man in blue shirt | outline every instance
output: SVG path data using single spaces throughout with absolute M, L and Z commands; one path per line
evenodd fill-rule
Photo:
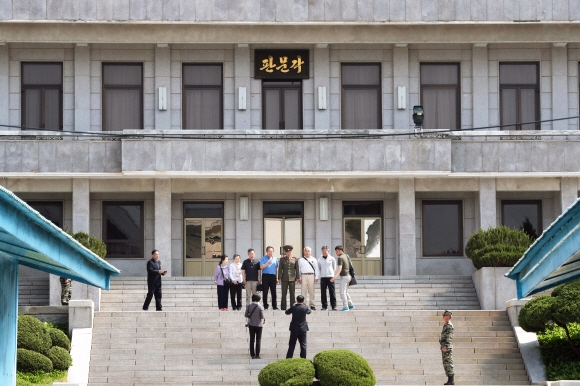
M 267 255 L 260 260 L 260 268 L 262 272 L 263 301 L 265 310 L 269 308 L 268 301 L 268 291 L 270 291 L 272 300 L 272 306 L 273 310 L 278 310 L 276 296 L 276 286 L 278 279 L 278 271 L 279 263 L 277 258 L 273 256 L 274 247 L 268 246 L 266 249 Z

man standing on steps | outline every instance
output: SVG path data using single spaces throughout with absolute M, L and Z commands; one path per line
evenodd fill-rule
M 300 345 L 300 358 L 306 358 L 307 352 L 307 338 L 308 324 L 306 320 L 306 315 L 311 313 L 311 311 L 304 303 L 304 297 L 300 294 L 296 299 L 296 303 L 284 312 L 288 315 L 292 314 L 292 318 L 289 329 L 291 333 L 289 341 L 289 346 L 286 358 L 292 358 L 295 348 L 296 340 L 298 340 Z
M 454 385 L 454 367 L 452 353 L 453 347 L 452 342 L 454 331 L 454 327 L 450 321 L 452 314 L 452 312 L 445 310 L 443 314 L 443 319 L 445 323 L 442 330 L 440 340 L 440 346 L 442 353 L 442 360 L 444 369 L 446 374 L 448 378 L 448 382 L 443 385 Z
M 276 287 L 278 279 L 278 273 L 279 263 L 277 258 L 273 254 L 274 248 L 271 246 L 267 246 L 266 251 L 267 255 L 260 260 L 260 268 L 262 271 L 263 299 L 264 308 L 269 309 L 268 300 L 268 291 L 270 292 L 271 296 L 273 310 L 278 310 L 276 294 Z
M 243 284 L 245 285 L 246 293 L 246 305 L 251 305 L 251 300 L 253 295 L 258 295 L 257 287 L 261 280 L 261 273 L 259 261 L 255 259 L 255 252 L 253 248 L 248 248 L 248 259 L 244 260 L 241 267 L 243 278 Z
M 327 287 L 330 297 L 330 304 L 333 311 L 336 311 L 335 283 L 331 280 L 334 276 L 337 268 L 336 259 L 328 253 L 328 246 L 322 246 L 322 255 L 318 259 L 318 264 L 320 275 L 320 283 L 322 310 L 327 310 L 328 304 L 326 291 Z
M 305 298 L 308 294 L 310 309 L 315 311 L 315 283 L 318 282 L 319 274 L 318 263 L 315 258 L 311 256 L 311 247 L 304 247 L 304 256 L 300 258 L 298 262 L 299 266 L 299 281 L 301 284 L 301 293 Z
M 285 245 L 283 248 L 285 255 L 280 261 L 279 263 L 278 282 L 281 283 L 282 289 L 281 309 L 285 311 L 286 309 L 286 300 L 288 289 L 290 293 L 290 303 L 295 299 L 295 282 L 297 281 L 298 273 L 298 262 L 296 258 L 292 256 L 293 245 Z
M 153 296 L 155 297 L 156 311 L 162 311 L 161 298 L 162 298 L 161 285 L 161 276 L 165 275 L 168 272 L 161 269 L 161 262 L 157 259 L 159 259 L 159 250 L 152 250 L 152 259 L 147 262 L 147 276 L 148 292 L 145 301 L 143 305 L 143 310 L 147 311 Z
M 343 251 L 344 249 L 342 245 L 336 245 L 335 250 L 337 257 L 337 263 L 338 265 L 336 273 L 330 281 L 333 282 L 340 276 L 340 290 L 341 298 L 343 303 L 343 307 L 340 311 L 348 311 L 355 308 L 355 307 L 349 294 L 348 293 L 348 287 L 351 280 L 350 272 L 349 270 L 350 266 L 349 257 Z

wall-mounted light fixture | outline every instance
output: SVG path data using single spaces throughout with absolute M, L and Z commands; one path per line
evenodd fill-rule
M 397 108 L 400 110 L 405 110 L 406 108 L 406 87 L 404 86 L 398 86 L 397 89 L 397 104 L 398 102 Z
M 321 110 L 326 110 L 327 106 L 327 102 L 326 87 L 320 86 L 322 87 L 318 87 L 318 109 Z
M 158 107 L 160 111 L 166 111 L 167 109 L 167 88 L 165 87 L 159 87 L 158 91 L 159 97 L 159 105 Z
M 321 221 L 327 221 L 329 217 L 328 198 L 329 197 L 320 197 L 319 200 L 319 216 Z
M 246 196 L 240 196 L 239 201 L 239 207 L 240 211 L 239 214 L 239 218 L 241 221 L 245 221 L 249 220 L 249 198 Z
M 246 99 L 246 87 L 238 87 L 238 109 L 241 110 L 246 110 L 246 104 L 247 106 Z

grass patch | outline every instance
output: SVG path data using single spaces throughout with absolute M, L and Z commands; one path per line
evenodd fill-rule
M 580 380 L 580 361 L 571 348 L 566 336 L 564 329 L 555 325 L 551 325 L 543 332 L 537 333 L 542 359 L 546 367 L 546 376 L 549 381 L 568 380 Z M 576 347 L 580 348 L 580 323 L 570 323 L 569 328 L 570 334 Z
M 42 372 L 17 372 L 17 379 L 16 386 L 29 386 L 33 385 L 38 386 L 51 386 L 53 382 L 66 382 L 67 378 L 67 372 L 65 371 L 54 370 L 54 371 L 48 373 Z

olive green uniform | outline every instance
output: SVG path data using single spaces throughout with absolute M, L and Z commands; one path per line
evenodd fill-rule
M 294 304 L 295 298 L 295 284 L 296 278 L 298 274 L 298 259 L 294 257 L 288 258 L 285 256 L 279 260 L 279 269 L 278 274 L 281 281 L 282 293 L 281 307 L 284 311 L 287 307 L 286 301 L 288 289 L 290 290 L 290 305 Z
M 447 376 L 450 377 L 454 376 L 454 369 L 453 358 L 452 354 L 453 348 L 452 341 L 454 332 L 454 328 L 451 322 L 447 322 L 449 323 L 444 324 L 441 334 L 440 340 L 440 344 L 441 348 L 446 348 L 445 352 L 442 351 L 442 360 L 444 369 Z
M 68 305 L 70 298 L 71 300 L 72 290 L 72 281 L 69 279 L 62 277 L 60 277 L 61 289 L 61 304 L 64 305 Z

